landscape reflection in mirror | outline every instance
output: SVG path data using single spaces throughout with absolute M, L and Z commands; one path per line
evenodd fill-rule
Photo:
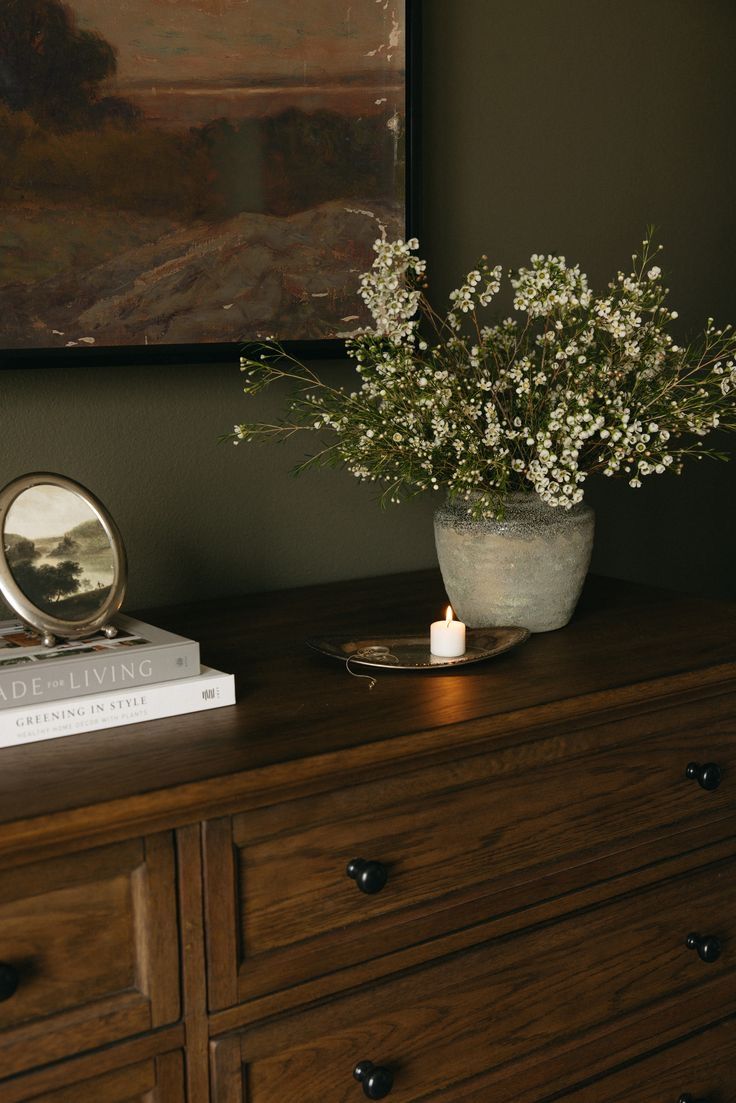
M 3 537 L 5 553 L 10 571 L 17 585 L 35 606 L 61 620 L 77 621 L 95 614 L 108 598 L 114 577 L 113 551 L 103 526 L 83 499 L 63 488 L 51 485 L 37 485 L 19 494 L 8 510 Z

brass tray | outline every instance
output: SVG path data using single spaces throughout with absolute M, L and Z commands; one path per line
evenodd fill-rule
M 466 650 L 464 654 L 455 658 L 436 657 L 430 653 L 429 635 L 404 634 L 387 637 L 311 637 L 306 642 L 311 648 L 329 657 L 358 666 L 398 670 L 430 670 L 445 669 L 482 661 L 503 653 L 526 641 L 530 634 L 526 628 L 511 626 L 478 629 L 468 629 L 466 635 Z

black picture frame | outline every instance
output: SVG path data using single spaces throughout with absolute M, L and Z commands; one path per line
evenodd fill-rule
M 88 348 L 56 348 L 2 349 L 0 331 L 0 369 L 122 366 L 147 365 L 151 366 L 181 364 L 187 365 L 237 363 L 248 346 L 240 342 L 207 342 L 192 344 L 130 345 Z M 421 232 L 421 192 L 420 188 L 421 140 L 421 0 L 405 0 L 406 84 L 405 93 L 406 237 L 419 236 Z M 289 340 L 283 342 L 284 348 L 299 360 L 338 360 L 346 358 L 346 345 L 342 338 L 317 340 Z

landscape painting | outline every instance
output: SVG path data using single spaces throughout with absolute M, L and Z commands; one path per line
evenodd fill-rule
M 356 292 L 359 275 L 372 263 L 372 243 L 379 234 L 403 235 L 406 216 L 407 0 L 0 0 L 0 358 L 22 350 L 99 349 L 240 343 L 271 337 L 292 342 L 346 337 L 367 320 Z
M 96 613 L 109 595 L 114 578 L 114 562 L 113 551 L 104 528 L 85 501 L 67 490 L 51 485 L 37 485 L 19 494 L 8 510 L 2 536 L 6 560 L 16 585 L 37 608 L 62 620 L 81 620 Z

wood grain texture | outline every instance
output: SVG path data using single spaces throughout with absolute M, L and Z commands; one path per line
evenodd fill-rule
M 537 1062 L 507 1067 L 496 1074 L 468 1081 L 452 1089 L 451 1103 L 489 1103 L 489 1099 L 517 1103 L 562 1103 L 571 1091 L 572 1103 L 577 1103 L 576 1090 L 585 1091 L 585 1103 L 610 1103 L 607 1091 L 623 1090 L 623 1095 L 614 1095 L 615 1103 L 640 1103 L 639 1090 L 655 1094 L 641 1096 L 646 1103 L 677 1103 L 682 1092 L 680 1087 L 672 1096 L 663 1087 L 672 1081 L 666 1074 L 671 1068 L 678 1072 L 679 1045 L 693 1042 L 685 1052 L 699 1057 L 693 1068 L 696 1081 L 726 1086 L 723 1094 L 693 1096 L 697 1103 L 731 1103 L 734 1081 L 730 1074 L 733 1067 L 732 1050 L 722 1045 L 708 1052 L 708 1013 L 705 1005 L 710 1001 L 710 1013 L 721 991 L 715 982 L 712 991 L 695 993 L 691 1006 L 691 1021 L 683 1032 L 681 1021 L 681 1004 L 671 1002 L 656 1006 L 656 1013 L 638 1021 L 635 1034 L 630 1027 L 612 1028 L 607 1037 L 605 1050 L 600 1041 L 582 1042 L 575 1057 L 578 1073 L 570 1077 L 569 1055 L 563 1051 Z M 657 1078 L 661 1073 L 661 1086 L 657 1095 Z M 706 1076 L 696 1076 L 705 1068 Z
M 436 676 L 382 674 L 373 692 L 303 646 L 318 617 L 321 631 L 394 631 L 426 626 L 444 602 L 437 574 L 426 573 L 163 611 L 149 618 L 202 640 L 203 660 L 237 672 L 240 704 L 231 708 L 0 752 L 0 959 L 21 964 L 22 988 L 0 1008 L 0 1100 L 4 1103 L 184 1103 L 279 1103 L 356 1103 L 363 1096 L 351 1073 L 359 1058 L 389 1062 L 396 1071 L 396 1098 L 406 1103 L 550 1103 L 572 1092 L 571 1103 L 599 1103 L 592 1082 L 644 1103 L 669 1046 L 676 1071 L 685 1067 L 690 1035 L 712 1036 L 722 1067 L 710 1089 L 700 1081 L 676 1089 L 720 1103 L 733 1054 L 727 1034 L 702 1034 L 736 1011 L 736 634 L 733 608 L 603 580 L 592 581 L 573 623 L 494 662 Z M 362 896 L 344 871 L 354 856 L 384 861 L 390 880 L 378 897 Z M 683 945 L 691 928 L 721 936 L 725 952 L 709 967 Z M 684 778 L 688 761 L 718 761 L 724 780 L 713 793 Z
M 346 969 L 326 972 L 292 987 L 249 1000 L 210 1016 L 210 1028 L 213 1035 L 228 1034 L 278 1014 L 313 1005 L 352 988 L 359 988 L 487 941 L 507 936 L 525 928 L 560 920 L 572 912 L 596 906 L 620 896 L 659 883 L 671 868 L 671 856 L 677 854 L 677 870 L 697 872 L 705 865 L 732 855 L 736 836 L 736 817 L 719 823 L 721 841 L 714 846 L 708 839 L 711 829 L 682 834 L 637 848 L 640 866 L 631 872 L 632 858 L 627 851 L 585 866 L 579 866 L 500 894 L 498 915 L 487 920 L 487 900 L 460 905 L 449 921 L 443 914 L 442 921 L 453 932 L 436 936 L 436 922 L 408 918 L 415 940 L 412 945 L 404 932 L 386 938 L 386 954 L 357 963 Z M 703 1022 L 713 1021 L 719 1016 L 713 1011 Z M 395 940 L 404 948 L 391 950 Z M 536 900 L 529 901 L 531 887 Z M 689 850 L 698 840 L 701 845 Z
M 155 1062 L 150 1061 L 79 1083 L 71 1083 L 55 1091 L 35 1097 L 39 1103 L 98 1103 L 99 1099 L 111 1103 L 145 1103 L 156 1098 L 156 1073 Z
M 39 862 L 0 874 L 0 960 L 16 968 L 20 978 L 17 993 L 0 1005 L 0 1065 L 5 1075 L 116 1040 L 178 1018 L 178 971 L 172 837 L 158 836 L 70 856 L 64 861 Z
M 257 1026 L 241 1035 L 241 1058 L 247 1069 L 248 1103 L 350 1103 L 356 1089 L 350 1071 L 361 1058 L 389 1065 L 396 1071 L 396 1092 L 408 1103 L 445 1091 L 448 1101 L 475 1081 L 474 1090 L 487 1075 L 515 1069 L 507 1094 L 500 1093 L 501 1078 L 495 1075 L 492 1098 L 499 1103 L 516 1103 L 526 1068 L 555 1056 L 569 1083 L 582 1079 L 591 1063 L 584 1045 L 594 1045 L 598 1061 L 616 1062 L 610 1043 L 610 1023 L 632 1032 L 630 1046 L 650 1044 L 649 1031 L 653 1015 L 687 1033 L 697 1019 L 692 1010 L 700 994 L 725 1013 L 736 1011 L 735 961 L 726 952 L 716 964 L 706 965 L 683 945 L 689 929 L 717 929 L 728 946 L 736 935 L 736 859 L 731 858 L 576 914 L 560 922 L 524 931 L 449 957 L 299 1015 Z
M 158 1056 L 155 1060 L 156 1070 L 156 1083 L 154 1088 L 144 1100 L 143 1103 L 185 1103 L 184 1057 L 182 1051 L 176 1051 Z
M 236 847 L 230 816 L 204 823 L 202 840 L 204 869 L 207 958 L 208 1005 L 211 1011 L 232 1006 L 238 999 L 238 968 L 242 955 L 239 933 L 239 904 L 241 897 L 237 866 Z
M 180 1009 L 180 986 L 175 868 L 173 838 L 169 832 L 145 838 L 145 861 L 137 870 L 134 885 L 136 896 L 136 941 L 138 953 L 138 984 L 151 1000 L 151 1020 L 154 1028 L 178 1020 Z
M 142 1096 L 124 1097 L 125 1103 L 178 1103 L 184 1103 L 183 1065 L 181 1048 L 184 1038 L 183 1028 L 177 1025 L 119 1045 L 103 1048 L 85 1056 L 47 1066 L 1 1082 L 0 1097 L 4 1103 L 48 1102 L 57 1103 L 57 1093 L 65 1091 L 73 1103 L 109 1103 L 105 1090 L 108 1085 L 127 1084 L 149 1085 Z
M 0 825 L 0 855 L 7 866 L 24 864 L 34 856 L 48 858 L 127 838 L 135 831 L 163 831 L 200 819 L 207 819 L 254 808 L 262 808 L 286 798 L 331 791 L 343 785 L 346 777 L 379 778 L 423 764 L 453 761 L 464 754 L 475 754 L 493 744 L 499 748 L 528 744 L 555 732 L 587 729 L 608 720 L 623 719 L 663 707 L 675 707 L 730 692 L 735 685 L 730 666 L 720 666 L 695 673 L 636 684 L 612 694 L 593 694 L 580 701 L 564 700 L 526 711 L 471 721 L 375 743 L 357 744 L 347 749 L 322 754 L 294 763 L 290 761 L 98 805 L 81 806 L 73 810 Z
M 352 785 L 323 796 L 285 803 L 234 817 L 232 833 L 226 819 L 209 824 L 207 890 L 210 964 L 219 995 L 213 1009 L 234 1003 L 233 979 L 237 972 L 241 1001 L 376 957 L 417 939 L 416 923 L 434 915 L 433 936 L 468 923 L 467 904 L 486 898 L 486 909 L 475 907 L 473 917 L 491 917 L 507 905 L 508 891 L 526 885 L 529 903 L 539 898 L 539 876 L 554 877 L 573 864 L 595 862 L 617 853 L 630 854 L 633 868 L 639 859 L 638 846 L 686 827 L 693 829 L 736 813 L 736 789 L 726 782 L 712 794 L 685 779 L 685 764 L 704 749 L 736 777 L 736 697 L 724 696 L 686 709 L 666 710 L 633 720 L 490 755 L 481 755 L 363 785 Z M 379 859 L 390 873 L 387 886 L 377 896 L 365 897 L 344 874 L 351 857 Z M 234 936 L 228 894 L 238 891 L 239 941 Z M 231 868 L 236 848 L 239 877 Z
M 594 1083 L 566 1093 L 563 1098 L 565 1103 L 643 1103 L 659 1103 L 663 1100 L 677 1101 L 686 1091 L 696 1100 L 710 1100 L 714 1103 L 736 1103 L 736 1019 L 731 1018 L 723 1023 L 667 1048 L 663 1052 L 636 1062 Z
M 199 825 L 192 824 L 177 831 L 177 849 L 179 880 L 179 907 L 180 913 L 184 1020 L 186 1040 L 186 1078 L 188 1103 L 209 1103 L 207 998 L 203 906 L 202 864 Z
M 210 1045 L 211 1091 L 213 1103 L 243 1103 L 245 1096 L 244 1070 L 241 1058 L 241 1047 L 240 1038 L 236 1035 L 231 1035 L 214 1041 Z
M 426 572 L 156 611 L 146 616 L 201 640 L 204 662 L 236 673 L 239 704 L 200 716 L 179 717 L 107 732 L 2 750 L 0 780 L 0 849 L 49 840 L 42 817 L 65 811 L 56 828 L 73 834 L 98 830 L 105 819 L 90 807 L 120 800 L 119 816 L 130 820 L 165 812 L 190 818 L 193 805 L 217 802 L 217 780 L 275 767 L 274 781 L 281 785 L 300 778 L 297 763 L 351 749 L 373 748 L 370 756 L 357 754 L 355 765 L 385 762 L 426 749 L 451 751 L 463 739 L 475 741 L 508 731 L 511 714 L 528 733 L 529 726 L 727 681 L 736 674 L 733 609 L 716 603 L 605 580 L 592 581 L 572 623 L 564 631 L 537 636 L 521 648 L 492 662 L 441 675 L 384 675 L 370 697 L 362 682 L 347 677 L 340 665 L 309 652 L 303 642 L 318 622 L 322 631 L 385 631 L 426 627 L 445 600 L 438 574 Z M 343 769 L 352 767 L 349 756 L 341 758 Z M 107 807 L 107 824 L 115 810 Z
M 38 1094 L 15 1096 L 19 1103 L 95 1103 L 185 1103 L 182 1053 L 170 1053 L 89 1078 L 74 1081 L 75 1070 L 72 1063 L 65 1070 L 66 1084 L 55 1089 L 42 1091 Z M 28 1083 L 27 1089 L 35 1092 L 33 1085 Z
M 41 1018 L 0 1033 L 0 1061 L 4 1075 L 9 1075 L 43 1065 L 125 1037 L 137 1035 L 150 1028 L 150 1009 L 140 992 L 130 991 L 105 1000 L 93 1001 L 48 1019 Z M 53 1022 L 53 1031 L 48 1024 Z

